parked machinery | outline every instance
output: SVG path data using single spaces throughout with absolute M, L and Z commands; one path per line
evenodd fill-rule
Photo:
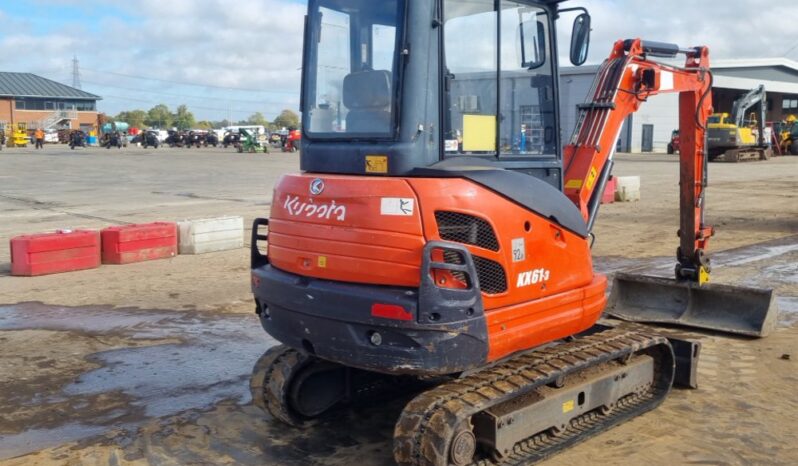
M 258 133 L 253 130 L 245 128 L 240 128 L 239 133 L 241 137 L 239 144 L 237 146 L 237 151 L 240 153 L 247 152 L 252 153 L 261 152 L 268 153 L 269 149 L 268 144 L 261 143 Z
M 160 145 L 159 135 L 158 131 L 152 130 L 144 130 L 139 134 L 141 146 L 146 149 L 146 148 L 151 147 L 157 149 Z
M 219 138 L 215 131 L 209 129 L 204 137 L 204 146 L 206 147 L 210 146 L 214 147 L 218 147 L 219 143 L 220 143 Z
M 187 145 L 187 135 L 183 132 L 177 130 L 177 129 L 168 130 L 168 135 L 164 142 L 166 144 L 170 147 L 183 147 Z
M 707 127 L 708 152 L 710 161 L 719 161 L 736 162 L 744 160 L 766 160 L 772 156 L 770 128 L 766 127 L 766 93 L 764 85 L 760 85 L 739 98 L 734 102 L 731 114 L 727 113 L 716 113 L 710 116 Z M 758 112 L 749 114 L 749 120 L 745 120 L 748 110 L 758 105 Z
M 791 114 L 786 116 L 784 121 L 774 123 L 774 130 L 779 146 L 779 153 L 782 155 L 789 154 L 794 155 L 798 155 L 798 144 L 793 144 L 798 138 L 798 116 Z
M 99 142 L 101 147 L 105 147 L 110 148 L 111 146 L 120 148 L 128 145 L 127 133 L 130 128 L 128 123 L 119 121 L 110 121 L 100 126 L 100 138 Z M 109 147 L 109 141 L 112 141 L 110 145 Z
M 105 147 L 107 149 L 114 147 L 121 149 L 122 147 L 127 145 L 127 141 L 123 134 L 118 131 L 112 131 L 103 133 L 100 143 L 101 147 Z
M 660 405 L 674 384 L 674 345 L 653 331 L 623 324 L 613 328 L 594 326 L 606 305 L 607 278 L 593 270 L 590 238 L 623 122 L 652 95 L 680 93 L 680 230 L 674 279 L 622 278 L 613 285 L 613 310 L 631 320 L 656 309 L 664 321 L 762 335 L 773 329 L 772 296 L 734 287 L 708 285 L 710 266 L 706 251 L 714 229 L 703 222 L 706 183 L 705 124 L 712 107 L 709 49 L 635 40 L 617 41 L 580 109 L 571 141 L 560 141 L 555 19 L 570 10 L 561 1 L 511 2 L 444 0 L 312 0 L 308 2 L 302 75 L 303 145 L 300 174 L 284 175 L 276 185 L 269 219 L 255 219 L 251 245 L 251 284 L 262 328 L 283 344 L 268 350 L 256 364 L 251 382 L 253 401 L 285 424 L 299 426 L 364 392 L 413 376 L 433 385 L 406 405 L 394 429 L 394 458 L 400 466 L 530 464 Z M 502 144 L 520 128 L 512 120 L 515 111 L 533 105 L 541 107 L 542 151 Z M 570 55 L 575 66 L 586 61 L 591 20 L 585 11 L 574 22 Z M 378 64 L 369 51 L 377 29 L 395 28 L 396 47 L 381 51 Z M 482 60 L 478 70 L 471 41 L 519 51 Z M 331 44 L 341 44 L 346 65 L 333 76 L 324 53 Z M 524 92 L 503 92 L 505 71 L 524 78 Z M 356 26 L 332 35 L 328 18 L 343 18 Z M 486 89 L 471 112 L 460 111 L 473 89 Z M 673 58 L 684 55 L 684 66 L 659 63 L 655 57 Z M 694 348 L 688 344 L 685 360 L 694 362 Z M 268 239 L 266 255 L 257 246 Z
M 11 147 L 26 147 L 30 141 L 27 128 L 27 123 L 23 122 L 18 122 L 13 127 L 13 132 L 11 136 Z
M 186 136 L 185 143 L 186 147 L 194 147 L 199 148 L 203 147 L 204 143 L 204 134 L 201 132 L 192 130 L 188 132 Z
M 241 136 L 239 132 L 235 131 L 227 131 L 224 135 L 222 142 L 223 147 L 227 149 L 230 145 L 235 148 L 238 148 L 241 142 Z
M 80 130 L 73 130 L 69 133 L 68 142 L 71 150 L 73 150 L 77 147 L 81 147 L 86 148 L 86 138 L 84 132 Z
M 289 128 L 289 132 L 285 140 L 285 142 L 282 148 L 283 152 L 295 152 L 299 150 L 301 145 L 301 131 L 295 128 Z

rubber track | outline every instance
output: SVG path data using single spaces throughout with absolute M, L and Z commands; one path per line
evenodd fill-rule
M 250 388 L 254 404 L 267 412 L 273 417 L 291 426 L 302 427 L 313 424 L 315 420 L 304 418 L 295 413 L 290 405 L 288 392 L 293 381 L 302 371 L 321 360 L 305 353 L 283 345 L 276 345 L 265 352 L 254 366 L 250 384 Z M 352 400 L 341 400 L 346 404 L 355 404 L 379 401 L 388 401 L 396 397 L 419 391 L 423 387 L 428 387 L 429 383 L 423 384 L 411 377 L 381 376 L 370 373 L 371 377 L 364 380 L 361 378 L 350 381 L 355 385 L 352 389 Z
M 254 404 L 264 410 L 267 410 L 266 393 L 267 376 L 271 373 L 273 365 L 276 359 L 284 353 L 289 350 L 285 345 L 275 345 L 268 349 L 258 360 L 253 368 L 252 375 L 250 381 L 250 390 Z
M 451 381 L 419 395 L 407 405 L 396 425 L 394 440 L 394 455 L 398 464 L 404 466 L 448 465 L 449 444 L 457 427 L 477 413 L 550 383 L 563 376 L 614 360 L 622 360 L 639 352 L 653 353 L 655 364 L 654 382 L 649 393 L 623 398 L 606 416 L 593 411 L 572 420 L 567 428 L 556 436 L 546 433 L 537 434 L 515 445 L 512 452 L 498 461 L 491 458 L 477 459 L 474 466 L 517 466 L 536 463 L 559 451 L 659 405 L 669 392 L 673 379 L 673 353 L 665 337 L 649 335 L 617 327 L 566 343 L 514 357 L 505 362 L 460 379 Z
M 271 352 L 268 352 L 263 358 L 269 360 L 264 376 L 263 383 L 266 410 L 274 417 L 287 424 L 298 427 L 303 426 L 307 421 L 299 416 L 290 409 L 288 399 L 288 391 L 292 380 L 301 370 L 313 362 L 313 359 L 306 354 L 279 344 L 270 358 L 266 356 Z

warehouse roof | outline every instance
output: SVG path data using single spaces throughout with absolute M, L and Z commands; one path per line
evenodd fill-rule
M 712 61 L 712 68 L 747 68 L 770 67 L 783 67 L 798 71 L 798 62 L 784 57 L 774 57 L 770 58 L 754 58 L 732 59 L 724 59 Z
M 100 100 L 101 97 L 36 75 L 29 73 L 7 72 L 0 72 L 0 96 L 22 98 L 22 97 L 41 98 L 74 99 L 72 100 Z
M 789 82 L 796 82 L 796 77 L 790 75 L 798 75 L 798 62 L 787 58 L 779 57 L 773 58 L 754 58 L 710 60 L 712 69 L 718 71 L 718 73 L 731 76 L 734 70 L 751 70 L 752 73 L 761 73 L 766 69 L 781 69 L 787 71 L 787 74 L 782 73 L 779 77 L 784 79 Z M 565 75 L 596 74 L 599 69 L 599 65 L 589 65 L 581 67 L 563 66 L 560 70 L 560 74 Z M 677 60 L 672 63 L 679 64 L 681 63 Z M 749 77 L 753 78 L 753 76 L 739 76 L 742 77 Z

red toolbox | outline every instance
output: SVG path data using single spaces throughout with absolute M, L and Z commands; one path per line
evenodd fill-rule
M 607 181 L 601 202 L 602 204 L 613 203 L 615 199 L 615 192 L 617 188 L 617 182 L 616 177 L 610 176 Z
M 15 276 L 35 276 L 95 268 L 100 266 L 100 233 L 92 230 L 60 230 L 54 233 L 35 234 L 18 236 L 11 239 L 10 243 L 11 251 L 11 273 Z
M 159 222 L 146 224 L 139 224 L 110 227 L 102 230 L 102 262 L 106 264 L 125 264 L 142 261 L 174 257 L 177 253 L 177 223 Z

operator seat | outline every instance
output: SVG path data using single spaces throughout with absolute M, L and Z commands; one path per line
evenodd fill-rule
M 383 70 L 370 70 L 351 73 L 345 77 L 343 83 L 343 103 L 349 110 L 346 118 L 347 132 L 354 133 L 389 133 L 391 128 L 391 114 L 390 110 L 392 97 L 391 86 L 391 75 L 389 71 Z

